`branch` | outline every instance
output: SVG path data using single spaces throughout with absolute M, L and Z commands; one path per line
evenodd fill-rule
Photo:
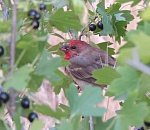
M 11 38 L 10 51 L 10 65 L 12 71 L 14 65 L 15 59 L 15 51 L 16 37 L 16 31 L 17 17 L 17 0 L 14 0 L 14 3 L 12 11 L 13 11 L 12 16 L 12 34 Z
M 133 59 L 131 60 L 132 59 L 127 60 L 127 64 L 141 71 L 146 74 L 150 75 L 150 67 L 146 65 L 141 62 L 136 48 L 134 48 L 132 52 L 133 54 Z
M 85 27 L 81 29 L 81 32 L 79 36 L 79 40 L 81 40 L 81 38 L 83 35 L 84 31 L 88 25 L 89 26 L 92 22 L 89 22 L 87 26 Z M 93 20 L 97 19 L 99 17 L 95 16 Z
M 10 100 L 8 104 L 7 103 L 7 108 L 10 115 L 12 118 L 14 116 L 16 109 L 16 95 L 17 97 L 16 93 L 15 93 L 13 88 L 10 88 L 9 91 Z
M 76 40 L 75 34 L 74 34 L 72 29 L 69 29 L 69 31 L 74 41 L 75 40 Z

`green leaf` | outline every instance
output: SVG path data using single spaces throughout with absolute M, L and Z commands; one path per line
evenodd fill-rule
M 32 46 L 32 47 L 26 50 L 18 49 L 17 47 L 16 52 L 16 59 L 20 58 L 20 56 L 23 52 L 24 53 L 23 56 L 18 64 L 17 68 L 18 67 L 20 67 L 26 64 L 30 63 L 31 64 L 36 56 L 37 56 L 38 52 L 39 52 L 38 47 L 39 46 Z
M 3 121 L 1 119 L 0 122 L 0 129 L 3 130 L 8 130 L 5 126 Z
M 29 65 L 25 65 L 21 67 L 12 74 L 14 75 L 10 75 L 12 76 L 8 78 L 8 80 L 4 83 L 4 87 L 6 91 L 7 90 L 12 87 L 16 90 L 19 91 L 27 87 L 28 85 L 29 80 L 30 82 L 31 76 L 29 74 L 33 71 L 27 66 Z
M 69 77 L 67 76 L 63 76 L 65 77 L 61 77 L 63 78 L 63 82 L 60 84 L 57 83 L 56 86 L 54 83 L 54 92 L 57 94 L 59 94 L 61 89 L 63 88 L 64 89 L 68 88 L 71 82 L 72 84 L 73 80 Z
M 71 112 L 71 116 L 74 117 L 75 115 L 82 114 L 84 116 L 102 116 L 104 114 L 105 110 L 102 108 L 96 107 L 96 104 L 103 100 L 103 98 L 102 93 L 100 88 L 94 87 L 96 88 L 89 86 L 85 87 L 81 96 L 78 96 L 77 88 L 72 84 L 69 89 L 66 90 L 66 95 L 69 102 Z
M 1 33 L 5 33 L 9 31 L 11 27 L 11 25 L 10 21 L 2 21 L 4 22 L 0 22 L 0 31 Z
M 59 66 L 60 68 L 61 64 L 61 58 L 59 57 L 51 57 L 53 56 L 49 53 L 45 51 L 43 54 L 41 59 L 38 64 L 36 68 L 36 74 L 40 76 L 44 76 L 46 78 L 51 82 L 53 83 L 57 83 L 61 84 L 62 82 L 62 78 L 56 73 L 56 69 L 57 71 L 59 74 L 61 73 L 63 76 L 63 73 L 58 70 L 57 70 Z
M 119 113 L 117 117 L 116 118 L 116 122 L 114 128 L 115 129 L 121 130 L 125 130 L 129 129 L 130 126 L 142 126 L 143 124 L 144 119 L 148 113 L 148 108 L 146 104 L 147 103 L 140 103 L 136 104 L 135 102 L 137 98 L 137 93 L 138 95 L 137 91 L 131 91 L 127 99 L 123 105 L 122 108 Z
M 67 111 L 63 111 L 59 108 L 58 107 L 55 111 L 51 108 L 47 106 L 43 105 L 34 105 L 33 108 L 34 106 L 34 110 L 45 115 L 53 117 L 59 120 L 63 117 L 64 117 L 68 116 L 68 112 Z
M 128 67 L 119 67 L 116 69 L 117 71 L 121 76 L 121 77 L 116 79 L 112 81 L 110 86 L 106 94 L 107 96 L 107 93 L 113 93 L 113 95 L 117 96 L 115 97 L 121 96 L 130 92 L 139 87 L 140 79 L 139 81 L 139 76 L 135 69 Z
M 89 121 L 89 117 L 86 117 L 82 118 L 82 119 L 80 123 L 81 126 L 79 130 L 90 130 L 89 124 L 90 126 Z M 94 117 L 93 116 L 93 118 L 94 118 Z M 95 123 L 95 122 L 94 121 L 94 123 Z M 94 127 L 95 129 L 95 126 Z
M 149 32 L 150 28 L 150 23 L 148 22 L 144 22 L 143 24 L 138 26 L 138 31 L 144 32 L 145 34 L 150 35 L 150 30 Z
M 69 1 L 67 0 L 60 0 L 62 1 L 58 0 L 50 0 L 48 1 L 52 2 L 53 6 L 57 9 L 61 8 L 69 4 Z
M 23 10 L 27 12 L 28 11 L 29 1 L 19 1 L 18 4 L 18 8 Z
M 132 56 L 132 47 L 131 49 L 130 44 L 127 43 L 127 45 L 129 45 L 129 48 L 127 47 L 128 48 L 124 48 L 120 50 L 120 54 L 118 58 L 117 59 L 117 63 L 120 63 L 122 65 L 126 64 L 130 57 L 131 60 Z
M 82 24 L 84 25 L 88 24 L 88 18 L 87 20 L 88 14 L 88 10 L 84 1 L 78 0 L 71 0 L 72 6 L 73 6 L 73 10 L 75 13 L 79 18 Z
M 70 108 L 69 107 L 65 105 L 60 103 L 59 107 L 64 110 L 69 112 L 70 110 Z
M 125 21 L 120 21 L 115 23 L 116 32 L 117 34 L 116 35 L 116 39 L 120 44 L 121 40 L 121 37 L 124 37 L 125 35 L 126 30 L 125 27 L 127 24 L 127 22 Z
M 102 31 L 100 31 L 100 35 L 102 35 L 113 34 L 114 32 L 113 33 L 114 29 L 113 31 L 112 20 L 112 16 L 111 15 L 107 15 L 105 11 L 105 1 L 103 0 L 97 5 L 97 11 L 100 15 L 104 16 L 102 18 L 103 25 L 104 27 Z
M 150 40 L 150 36 L 146 34 L 143 32 L 136 33 L 135 31 L 129 31 L 131 32 L 127 33 L 127 36 L 129 40 L 130 41 L 135 44 L 139 54 L 140 58 L 144 63 L 149 63 L 150 61 L 150 57 L 149 59 L 150 55 L 150 51 L 149 50 L 150 46 L 149 42 Z M 144 42 L 144 46 L 143 44 Z
M 53 13 L 50 17 L 50 21 L 49 21 L 51 25 L 55 27 L 61 31 L 66 32 L 68 32 L 69 28 L 75 29 L 76 30 L 80 30 L 82 26 L 81 25 L 80 21 L 79 20 L 72 11 L 68 11 L 66 12 L 62 9 L 57 10 L 54 14 Z
M 114 50 L 115 49 L 107 46 L 114 44 L 113 43 L 107 42 L 103 42 L 98 44 L 97 43 L 98 47 L 101 47 L 99 48 L 107 52 L 109 56 L 110 55 L 114 55 L 115 54 Z
M 29 48 L 34 46 L 34 48 L 37 44 L 37 40 L 38 38 L 34 35 L 30 33 L 29 33 L 25 35 L 22 35 L 18 41 L 17 42 L 17 48 L 22 49 L 31 49 Z
M 131 2 L 132 1 L 133 2 L 132 5 L 133 6 L 137 5 L 141 0 L 115 0 L 118 2 L 122 4 L 127 2 Z
M 95 70 L 93 73 L 93 77 L 97 79 L 96 83 L 101 84 L 105 84 L 109 85 L 113 80 L 120 77 L 120 74 L 117 73 L 116 70 L 108 66 L 106 66 L 101 69 Z
M 143 101 L 148 103 L 149 107 L 150 105 L 150 100 L 149 96 L 150 88 L 150 79 L 149 81 L 150 77 L 150 76 L 145 74 L 142 74 L 140 78 L 141 82 L 140 81 L 139 95 L 138 94 L 139 99 L 138 97 L 139 101 Z
M 102 130 L 109 130 L 106 128 L 108 128 L 110 124 L 114 121 L 114 118 L 112 118 L 108 120 L 106 121 L 108 122 L 103 122 L 103 121 L 102 117 L 96 117 L 95 120 L 95 130 L 99 130 L 100 127 Z M 111 128 L 111 130 L 115 130 L 113 125 Z
M 35 119 L 31 125 L 29 130 L 41 130 L 44 126 L 44 124 L 41 120 Z
M 16 128 L 17 130 L 21 130 L 23 126 L 22 125 L 20 121 L 20 117 L 22 113 L 22 110 L 20 106 L 19 109 L 18 107 L 13 117 L 13 121 L 15 122 Z
M 57 126 L 56 127 L 57 130 L 79 130 L 81 126 L 80 125 L 79 120 L 80 120 L 78 116 L 75 117 L 71 120 L 67 120 L 63 118 L 62 120 L 61 118 L 61 124 Z
M 119 12 L 123 15 L 120 16 L 124 17 L 125 21 L 128 23 L 134 19 L 134 16 L 132 15 L 130 10 L 122 10 Z M 120 21 L 122 21 L 121 19 Z
M 36 75 L 32 73 L 30 75 L 32 80 L 30 80 L 29 84 L 28 82 L 28 87 L 30 92 L 36 92 L 41 85 L 43 80 L 43 77 L 41 76 Z

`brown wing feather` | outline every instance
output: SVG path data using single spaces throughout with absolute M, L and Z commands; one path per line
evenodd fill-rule
M 80 80 L 93 84 L 97 86 L 103 86 L 95 83 L 96 79 L 92 77 L 92 73 L 94 70 L 102 68 L 103 66 L 107 64 L 108 65 L 113 67 L 114 66 L 116 61 L 115 60 L 115 59 L 110 56 L 107 55 L 105 51 L 94 48 L 94 50 L 92 50 L 90 56 L 88 56 L 89 54 L 87 52 L 83 53 L 82 54 L 82 55 L 74 57 L 69 60 L 71 64 L 71 65 L 68 66 L 69 72 L 71 76 L 75 79 Z M 91 50 L 86 50 L 89 52 Z

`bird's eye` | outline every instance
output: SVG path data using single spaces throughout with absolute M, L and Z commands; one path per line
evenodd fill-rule
M 74 50 L 77 48 L 74 46 L 72 46 L 71 49 Z

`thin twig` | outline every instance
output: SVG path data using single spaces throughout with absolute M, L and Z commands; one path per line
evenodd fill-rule
M 94 125 L 92 116 L 90 116 L 90 130 L 94 130 Z
M 13 117 L 15 113 L 16 109 L 16 97 L 17 95 L 15 93 L 13 88 L 10 88 L 9 91 L 10 100 L 8 105 L 7 106 L 8 111 L 11 117 Z
M 133 59 L 129 59 L 127 60 L 127 64 L 141 71 L 146 74 L 150 75 L 150 67 L 144 64 L 140 61 L 138 53 L 136 48 L 134 48 L 132 52 L 133 54 Z
M 93 22 L 89 22 L 87 26 L 81 29 L 80 35 L 79 36 L 79 40 L 81 40 L 81 38 L 83 35 L 84 31 L 87 27 L 88 26 Z M 99 16 L 95 16 L 93 20 L 97 19 L 98 17 Z
M 16 28 L 17 24 L 16 26 L 17 22 L 17 0 L 14 0 L 13 10 L 11 11 L 13 11 L 12 16 L 12 34 L 11 38 L 10 51 L 10 65 L 12 71 L 14 65 L 15 59 L 15 51 L 16 37 Z
M 75 34 L 74 34 L 72 29 L 69 29 L 69 31 L 74 41 L 75 40 L 76 40 Z

